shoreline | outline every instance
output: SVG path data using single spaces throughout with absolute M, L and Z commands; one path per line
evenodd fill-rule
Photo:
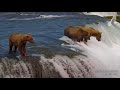
M 120 23 L 120 16 L 116 16 L 116 21 Z M 110 20 L 114 17 L 112 16 L 106 16 L 104 17 Z

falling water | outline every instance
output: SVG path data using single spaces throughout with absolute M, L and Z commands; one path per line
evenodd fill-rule
M 71 58 L 67 56 L 63 55 L 56 55 L 51 58 L 47 58 L 43 55 L 35 54 L 33 54 L 26 59 L 21 59 L 17 57 L 15 58 L 4 57 L 0 58 L 0 77 L 5 78 L 94 78 L 98 77 L 99 78 L 112 77 L 119 78 L 120 76 L 120 70 L 119 72 L 120 64 L 120 25 L 119 23 L 115 21 L 115 15 L 112 20 L 109 22 L 100 22 L 97 24 L 89 24 L 85 26 L 90 26 L 94 28 L 100 30 L 98 31 L 102 32 L 102 38 L 100 42 L 99 42 L 95 39 L 97 38 L 91 37 L 91 40 L 88 41 L 87 45 L 81 42 L 75 42 L 73 41 L 69 38 L 64 36 L 58 39 L 64 41 L 61 45 L 62 48 L 66 48 L 72 50 L 76 52 L 80 52 L 82 54 L 73 57 Z
M 71 42 L 68 43 L 70 44 L 66 46 L 72 47 L 80 50 L 83 50 L 83 52 L 86 56 L 87 54 L 87 59 L 88 59 L 92 62 L 95 69 L 95 76 L 98 77 L 120 77 L 120 69 L 119 71 L 120 65 L 120 38 L 119 40 L 120 36 L 120 25 L 119 23 L 115 21 L 116 16 L 113 16 L 113 19 L 109 22 L 104 22 L 106 23 L 100 22 L 98 23 L 100 24 L 90 24 L 85 26 L 89 26 L 93 27 L 101 32 L 102 32 L 102 39 L 99 43 L 94 37 L 91 37 L 91 40 L 89 40 L 86 46 L 84 43 L 78 43 L 76 44 L 75 42 L 74 46 Z M 67 37 L 63 37 L 62 40 L 66 41 Z M 111 26 L 110 24 L 111 22 Z

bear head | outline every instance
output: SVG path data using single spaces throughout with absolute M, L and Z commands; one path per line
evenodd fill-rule
M 29 32 L 27 35 L 26 33 L 24 39 L 29 42 L 32 43 L 34 43 L 34 41 L 32 36 Z
M 100 32 L 96 34 L 96 39 L 99 41 L 101 41 L 101 36 L 102 32 Z

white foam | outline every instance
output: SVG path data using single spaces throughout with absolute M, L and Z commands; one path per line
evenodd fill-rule
M 103 17 L 106 16 L 112 16 L 117 15 L 117 12 L 92 12 L 86 13 L 88 12 L 82 12 L 86 15 L 95 15 Z
M 73 58 L 70 58 L 66 56 L 59 55 L 55 55 L 52 59 L 48 59 L 43 56 L 45 55 L 40 55 L 41 58 L 40 62 L 42 63 L 43 67 L 45 67 L 44 65 L 48 64 L 46 65 L 49 66 L 49 70 L 50 68 L 55 70 L 59 73 L 62 78 L 68 78 L 72 77 L 76 78 L 81 77 L 79 78 L 86 77 L 94 77 L 94 69 L 90 62 L 87 60 L 85 60 L 83 56 L 77 56 Z M 53 67 L 51 66 L 52 64 L 53 66 Z M 85 63 L 80 63 L 83 62 Z M 88 70 L 89 68 L 89 72 Z
M 30 18 L 12 18 L 8 20 L 28 20 L 41 19 L 45 19 L 43 18 L 47 19 L 54 18 L 66 17 L 66 15 L 41 15 L 36 17 Z M 29 15 L 27 14 L 26 14 L 24 15 Z
M 20 13 L 21 16 L 33 15 L 37 15 L 34 13 Z
M 50 60 L 51 64 L 52 62 L 54 66 L 56 71 L 58 71 L 60 73 L 61 77 L 65 78 L 69 78 L 69 74 L 68 76 L 67 72 L 65 72 L 64 68 L 60 65 L 52 60 Z
M 53 18 L 62 17 L 66 17 L 66 15 L 39 15 L 43 18 Z
M 84 43 L 78 43 L 73 45 L 72 43 L 68 45 L 66 46 L 68 46 L 79 49 L 79 50 L 83 50 L 84 52 L 82 53 L 86 54 L 88 59 L 93 59 L 89 61 L 91 61 L 95 64 L 92 64 L 95 66 L 96 72 L 96 77 L 120 77 L 120 69 L 119 71 L 120 65 L 120 38 L 119 40 L 120 36 L 120 31 L 119 31 L 120 29 L 115 27 L 115 26 L 111 24 L 111 26 L 108 25 L 108 22 L 102 23 L 102 22 L 98 24 L 90 24 L 86 26 L 90 26 L 93 27 L 101 31 L 102 33 L 102 41 L 100 42 L 97 41 L 96 38 L 92 37 L 88 42 L 86 46 Z M 67 37 L 66 40 L 64 39 L 61 40 L 66 41 L 67 41 Z M 117 25 L 120 27 L 118 24 Z M 99 68 L 98 66 L 99 63 Z M 116 24 L 115 22 L 114 24 Z

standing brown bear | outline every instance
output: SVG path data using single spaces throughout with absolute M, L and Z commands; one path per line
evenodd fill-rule
M 16 54 L 17 47 L 19 51 L 21 55 L 22 56 L 26 56 L 26 44 L 27 42 L 34 43 L 34 41 L 31 34 L 30 33 L 26 34 L 20 34 L 15 32 L 11 34 L 9 38 L 9 53 L 11 53 L 14 45 L 14 50 L 13 50 Z
M 75 26 L 78 27 L 80 29 L 85 31 L 89 33 L 90 37 L 92 37 L 90 36 L 97 37 L 95 38 L 99 41 L 101 41 L 101 36 L 102 32 L 100 32 L 97 30 L 91 27 L 83 26 Z
M 84 41 L 85 44 L 89 38 L 90 40 L 90 36 L 89 32 L 87 32 L 83 30 L 78 27 L 74 26 L 69 26 L 67 27 L 66 27 L 64 31 L 64 35 L 67 36 L 73 40 L 76 41 L 81 42 L 79 41 Z

